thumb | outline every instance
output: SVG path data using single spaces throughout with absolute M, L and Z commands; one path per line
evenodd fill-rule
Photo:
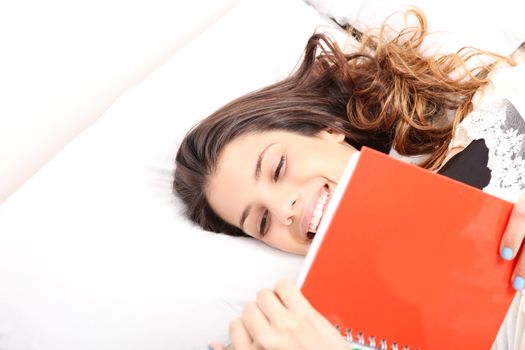
M 226 350 L 226 348 L 221 344 L 215 342 L 211 342 L 208 346 L 208 350 Z

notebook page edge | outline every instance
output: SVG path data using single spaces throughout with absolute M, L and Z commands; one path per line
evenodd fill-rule
M 361 152 L 356 151 L 350 158 L 347 164 L 339 182 L 335 190 L 334 191 L 332 200 L 330 200 L 325 213 L 320 223 L 319 228 L 306 255 L 302 265 L 295 285 L 300 289 L 305 281 L 306 277 L 325 235 L 333 216 L 346 189 L 356 166 Z

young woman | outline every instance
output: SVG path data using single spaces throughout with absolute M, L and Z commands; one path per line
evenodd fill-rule
M 453 145 L 454 136 L 461 123 L 473 109 L 473 95 L 489 83 L 487 76 L 493 66 L 466 67 L 477 56 L 489 57 L 495 62 L 513 63 L 504 57 L 474 49 L 437 57 L 426 57 L 420 52 L 427 28 L 423 15 L 416 11 L 410 11 L 419 21 L 419 27 L 405 30 L 392 36 L 383 27 L 379 35 L 363 36 L 361 50 L 346 54 L 324 35 L 314 34 L 307 44 L 302 64 L 292 75 L 280 82 L 244 96 L 226 105 L 194 127 L 185 137 L 177 154 L 174 190 L 185 204 L 187 216 L 206 230 L 238 236 L 250 236 L 278 249 L 298 254 L 306 254 L 323 213 L 314 209 L 320 199 L 329 201 L 350 156 L 364 145 L 385 152 L 395 151 L 404 156 L 420 156 L 420 166 L 481 188 L 493 187 L 493 174 L 487 163 L 495 144 L 482 137 Z M 242 317 L 231 324 L 230 335 L 235 349 L 344 349 L 348 348 L 327 320 L 317 313 L 290 282 L 279 282 L 273 290 L 261 290 L 255 302 L 245 307 Z M 525 234 L 525 196 L 520 196 L 502 239 L 501 257 L 508 260 L 516 258 Z M 525 123 L 509 101 L 504 101 L 491 111 L 494 115 L 504 115 L 502 125 L 525 134 Z M 525 285 L 525 258 L 520 258 L 511 282 L 518 291 Z M 512 194 L 525 192 L 525 182 L 517 181 L 508 188 Z M 514 146 L 525 154 L 525 142 L 521 136 Z M 509 161 L 519 163 L 523 158 L 513 156 Z M 506 125 L 510 118 L 519 124 Z M 223 347 L 214 343 L 216 349 Z

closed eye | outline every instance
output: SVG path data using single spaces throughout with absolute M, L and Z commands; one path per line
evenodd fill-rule
M 268 224 L 269 218 L 269 211 L 265 210 L 259 226 L 259 233 L 262 237 L 263 236 L 265 235 Z M 282 155 L 279 162 L 274 174 L 273 179 L 276 183 L 280 176 L 282 169 L 282 168 L 285 164 L 286 160 L 286 156 Z
M 277 181 L 279 178 L 281 170 L 286 160 L 286 156 L 284 155 L 282 155 L 280 159 L 279 163 L 275 171 L 274 176 L 274 182 L 278 182 Z
M 267 210 L 265 210 L 262 218 L 260 223 L 259 230 L 259 234 L 263 237 L 266 232 L 266 228 L 268 219 L 269 211 Z

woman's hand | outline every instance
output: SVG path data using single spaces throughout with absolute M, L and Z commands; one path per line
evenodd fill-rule
M 284 349 L 282 350 L 309 349 L 316 350 L 320 349 L 335 350 L 343 349 L 348 350 L 348 346 L 335 328 L 322 316 L 314 309 L 291 281 L 284 280 L 277 283 L 273 290 L 263 289 L 257 295 L 256 301 L 245 306 L 241 318 L 234 320 L 230 325 L 230 339 L 235 350 L 260 349 L 271 350 Z M 213 350 L 220 350 L 225 349 L 221 345 L 212 344 Z
M 514 259 L 517 255 L 523 242 L 525 235 L 525 193 L 523 193 L 515 204 L 507 226 L 503 235 L 500 247 L 500 253 L 503 259 L 508 260 Z M 513 287 L 517 290 L 522 290 L 525 286 L 525 254 L 523 250 L 519 255 L 519 257 L 512 278 Z

